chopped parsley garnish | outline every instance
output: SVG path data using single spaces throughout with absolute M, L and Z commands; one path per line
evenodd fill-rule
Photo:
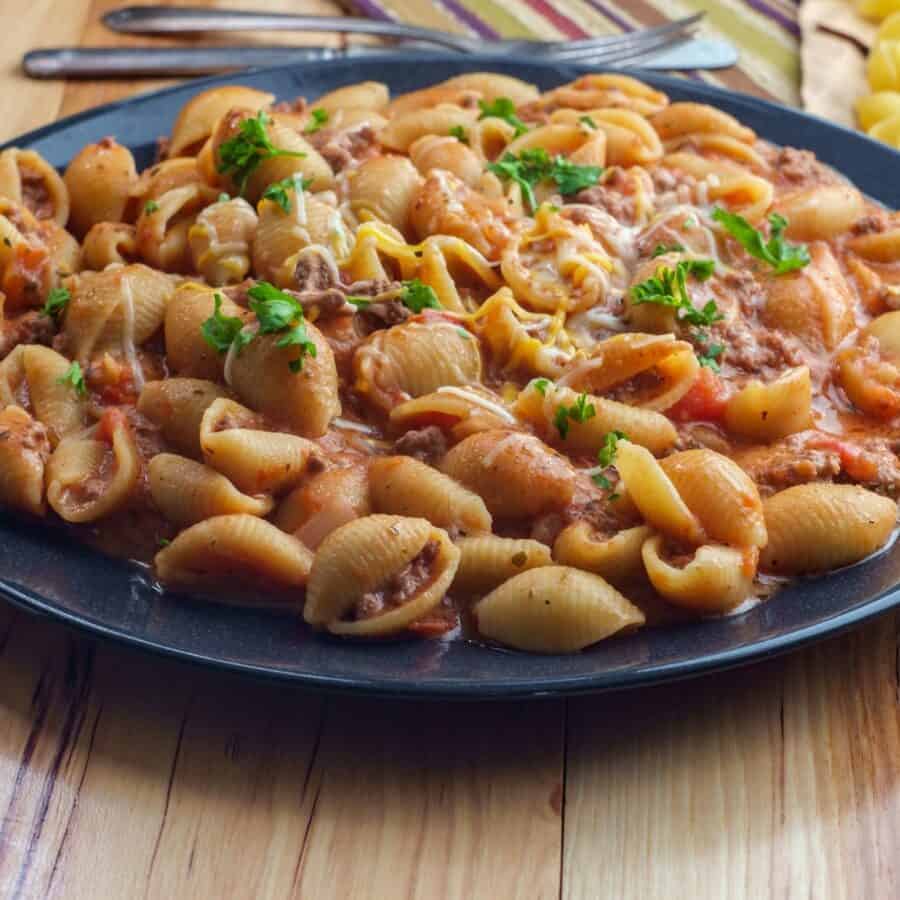
M 231 198 L 229 194 L 225 192 L 221 192 L 218 196 L 216 202 L 220 203 L 223 202 L 228 202 Z
M 540 378 L 532 382 L 532 386 L 540 393 L 540 395 L 545 397 L 548 387 L 550 383 L 549 379 L 544 378 Z
M 690 230 L 699 226 L 699 222 L 695 214 L 691 214 L 685 218 L 682 224 L 682 230 Z
M 372 303 L 371 298 L 352 295 L 347 295 L 345 298 L 347 302 L 355 306 L 359 309 L 365 309 Z
M 652 259 L 670 252 L 681 252 L 685 251 L 685 247 L 681 243 L 663 244 L 661 243 L 656 245 L 651 255 Z
M 57 379 L 57 383 L 71 387 L 79 397 L 86 397 L 88 393 L 87 387 L 84 380 L 84 376 L 80 364 L 75 360 L 63 375 Z
M 803 267 L 811 262 L 807 246 L 803 244 L 791 244 L 784 240 L 782 236 L 788 224 L 787 220 L 778 213 L 769 214 L 770 236 L 768 241 L 741 216 L 717 207 L 712 211 L 712 218 L 721 224 L 730 235 L 741 244 L 751 256 L 766 262 L 774 268 L 776 275 L 784 274 Z
M 268 199 L 278 204 L 286 213 L 290 212 L 290 200 L 287 192 L 290 190 L 296 190 L 298 186 L 297 182 L 293 176 L 289 176 L 281 180 L 270 184 L 264 191 L 262 195 L 262 199 Z M 314 180 L 312 177 L 306 177 L 301 179 L 299 186 L 301 190 L 307 190 Z
M 703 352 L 697 354 L 697 358 L 700 365 L 708 368 L 717 373 L 720 371 L 720 364 L 721 358 L 725 350 L 725 345 L 714 343 L 708 346 Z
M 593 118 L 588 115 L 583 115 L 578 118 L 579 123 L 583 124 L 593 130 L 596 130 L 598 126 L 597 125 Z
M 448 134 L 464 144 L 468 144 L 469 140 L 463 125 L 454 125 L 449 130 Z
M 518 157 L 507 152 L 500 161 L 488 165 L 489 170 L 500 177 L 514 182 L 519 185 L 529 210 L 533 212 L 537 206 L 533 190 L 534 185 L 542 181 L 554 181 L 562 195 L 569 195 L 596 184 L 604 170 L 597 166 L 581 166 L 573 163 L 559 155 L 552 159 L 544 148 L 525 149 Z
M 58 321 L 59 317 L 67 306 L 71 299 L 70 292 L 64 287 L 57 287 L 50 290 L 46 301 L 41 310 L 41 314 Z
M 171 540 L 163 537 L 158 539 L 158 544 L 159 548 L 163 549 L 171 544 Z
M 154 213 L 159 210 L 159 204 L 154 200 L 148 200 L 144 206 L 144 212 L 148 214 Z
M 235 340 L 241 340 L 239 351 L 249 341 L 249 337 L 245 340 L 246 335 L 242 331 L 244 324 L 242 318 L 223 315 L 221 311 L 223 296 L 217 291 L 214 295 L 214 313 L 201 325 L 201 333 L 205 341 L 219 353 L 226 353 Z
M 399 297 L 402 303 L 414 313 L 419 313 L 425 308 L 441 309 L 441 305 L 434 290 L 430 286 L 417 278 L 403 282 L 403 287 Z
M 528 127 L 517 117 L 515 105 L 508 97 L 499 97 L 491 102 L 478 100 L 480 112 L 479 120 L 490 118 L 498 118 L 513 126 L 515 130 L 515 137 L 518 137 L 528 131 Z
M 248 179 L 262 162 L 277 157 L 306 157 L 305 152 L 282 150 L 273 145 L 266 131 L 266 125 L 271 121 L 264 111 L 260 110 L 256 117 L 246 119 L 240 123 L 238 134 L 222 143 L 218 148 L 219 158 L 218 172 L 232 178 L 238 186 L 238 193 L 243 195 Z
M 686 284 L 686 275 L 692 275 L 700 281 L 706 281 L 713 273 L 715 265 L 714 260 L 682 260 L 677 263 L 674 269 L 664 266 L 658 268 L 655 276 L 634 286 L 631 291 L 634 304 L 652 303 L 672 307 L 677 310 L 678 320 L 698 328 L 707 327 L 722 319 L 715 302 L 711 300 L 700 310 L 695 309 L 691 301 Z
M 471 339 L 472 337 L 471 333 L 466 329 L 462 327 L 458 327 L 457 332 L 461 337 L 467 340 Z
M 329 113 L 323 108 L 315 108 L 310 111 L 310 120 L 304 128 L 304 134 L 311 134 L 316 132 L 322 128 L 329 120 Z
M 613 430 L 605 435 L 603 444 L 597 453 L 598 465 L 605 469 L 614 464 L 617 449 L 617 445 L 620 440 L 627 440 L 627 435 L 621 431 Z M 612 491 L 612 485 L 608 478 L 600 472 L 591 476 L 594 483 L 608 491 Z M 609 500 L 618 499 L 618 494 L 611 494 Z
M 554 423 L 562 439 L 566 440 L 569 430 L 570 420 L 579 423 L 583 423 L 595 416 L 596 412 L 594 405 L 588 402 L 586 393 L 582 393 L 571 406 L 567 407 L 563 404 L 558 405 L 555 414 Z
M 304 356 L 317 356 L 317 348 L 306 330 L 303 308 L 295 298 L 267 282 L 260 281 L 248 290 L 249 306 L 256 316 L 259 323 L 259 334 L 282 334 L 281 338 L 276 342 L 276 347 L 282 348 L 296 346 L 299 350 L 298 356 L 289 362 L 289 368 L 295 374 L 302 370 Z

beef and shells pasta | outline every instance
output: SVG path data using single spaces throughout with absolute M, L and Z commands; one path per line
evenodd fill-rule
M 546 91 L 507 75 L 475 71 L 400 97 L 373 80 L 290 102 L 238 84 L 202 91 L 180 110 L 154 164 L 143 169 L 115 136 L 98 136 L 59 173 L 33 149 L 6 149 L 0 160 L 0 504 L 151 564 L 162 585 L 215 602 L 270 607 L 345 639 L 459 636 L 537 653 L 573 652 L 665 619 L 728 615 L 769 598 L 786 579 L 819 575 L 884 550 L 895 532 L 900 473 L 900 222 L 806 152 L 772 146 L 732 116 L 702 103 L 679 103 L 628 75 L 592 74 Z M 131 542 L 122 517 L 142 523 L 143 541 Z

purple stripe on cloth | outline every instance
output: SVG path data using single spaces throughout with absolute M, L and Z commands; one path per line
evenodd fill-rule
M 768 18 L 772 19 L 780 25 L 793 36 L 799 37 L 801 33 L 799 24 L 776 8 L 767 3 L 762 0 L 746 0 L 747 5 Z
M 611 21 L 624 32 L 630 32 L 634 30 L 635 26 L 620 16 L 611 8 L 604 3 L 598 2 L 598 0 L 587 0 L 588 4 Z
M 383 21 L 397 21 L 395 16 L 394 16 L 376 0 L 352 0 L 352 2 L 340 4 L 344 8 L 349 8 L 349 11 L 366 18 Z
M 442 6 L 450 13 L 466 25 L 476 34 L 480 37 L 488 39 L 496 39 L 500 37 L 499 33 L 471 11 L 456 0 L 431 0 Z

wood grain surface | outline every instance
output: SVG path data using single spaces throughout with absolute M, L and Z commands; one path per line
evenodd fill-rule
M 705 679 L 607 697 L 484 705 L 395 702 L 325 697 L 201 670 L 91 640 L 0 604 L 0 898 L 217 898 L 383 898 L 691 900 L 730 898 L 892 898 L 900 896 L 900 744 L 897 618 L 891 615 L 855 633 L 786 658 Z M 97 25 L 99 14 L 119 1 L 0 0 L 0 141 L 62 115 L 160 84 L 148 81 L 69 84 L 29 82 L 15 70 L 21 52 L 36 45 L 122 43 Z M 280 0 L 260 6 L 334 12 L 326 0 Z

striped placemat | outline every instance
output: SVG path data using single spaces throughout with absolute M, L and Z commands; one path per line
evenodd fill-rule
M 686 16 L 703 9 L 707 13 L 700 31 L 704 36 L 725 38 L 739 48 L 741 57 L 738 66 L 718 72 L 686 73 L 691 77 L 737 90 L 773 98 L 795 106 L 800 100 L 799 28 L 797 22 L 797 4 L 791 0 L 623 0 L 425 0 L 346 0 L 345 5 L 359 15 L 423 25 L 484 37 L 559 38 L 576 38 L 633 30 Z

